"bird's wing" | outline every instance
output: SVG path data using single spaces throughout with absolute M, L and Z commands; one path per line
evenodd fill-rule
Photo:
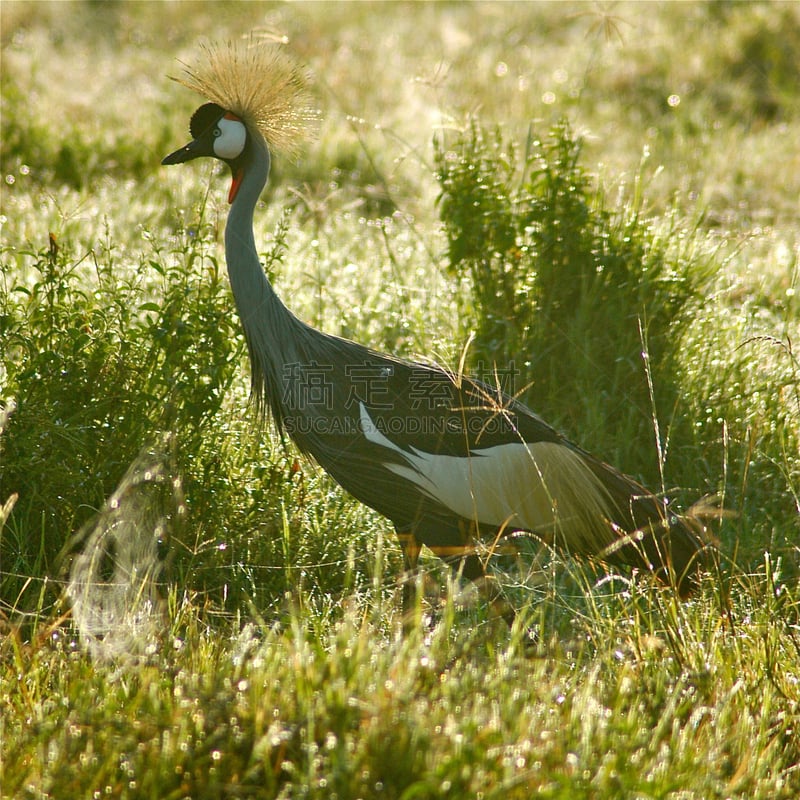
M 609 497 L 600 480 L 584 462 L 579 452 L 564 443 L 547 440 L 527 443 L 516 437 L 485 447 L 474 447 L 455 455 L 442 449 L 434 452 L 412 444 L 402 448 L 380 429 L 366 407 L 361 405 L 361 423 L 366 439 L 381 449 L 377 454 L 386 470 L 414 485 L 426 496 L 464 520 L 472 520 L 482 527 L 532 530 L 554 539 L 568 536 L 570 549 L 581 552 L 594 552 L 613 541 L 613 532 L 608 523 L 610 514 Z
M 352 495 L 391 519 L 399 529 L 423 531 L 419 541 L 448 543 L 458 538 L 465 522 L 482 530 L 530 530 L 570 552 L 597 555 L 608 551 L 610 560 L 649 565 L 670 561 L 690 563 L 700 548 L 696 537 L 680 519 L 668 514 L 664 503 L 631 479 L 572 444 L 521 403 L 480 382 L 452 375 L 440 368 L 393 359 L 353 344 L 335 340 L 340 349 L 333 360 L 330 347 L 325 352 L 331 371 L 325 384 L 332 392 L 316 415 L 300 410 L 297 419 L 286 417 L 289 424 L 298 421 L 309 427 L 308 432 L 289 431 L 298 444 L 311 455 Z M 663 556 L 664 541 L 670 541 L 671 556 Z M 310 362 L 321 369 L 323 353 Z

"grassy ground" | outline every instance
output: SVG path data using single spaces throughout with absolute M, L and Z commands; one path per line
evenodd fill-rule
M 800 13 L 796 4 L 198 4 L 3 3 L 0 254 L 0 793 L 3 797 L 616 798 L 794 798 L 800 793 L 800 550 L 800 266 L 798 198 L 800 194 Z M 268 272 L 293 310 L 313 324 L 386 350 L 457 365 L 464 349 L 473 371 L 514 366 L 515 388 L 573 439 L 686 506 L 715 494 L 708 532 L 720 540 L 720 565 L 692 600 L 682 604 L 643 577 L 573 562 L 519 541 L 519 558 L 496 559 L 495 572 L 521 616 L 511 632 L 426 558 L 426 595 L 415 630 L 400 636 L 397 547 L 387 522 L 350 499 L 249 414 L 246 354 L 227 284 L 221 238 L 227 211 L 224 178 L 208 165 L 164 170 L 159 159 L 182 144 L 196 100 L 167 79 L 204 35 L 237 36 L 253 29 L 288 45 L 311 69 L 323 121 L 298 162 L 278 162 L 255 224 Z M 107 588 L 123 556 L 94 562 L 80 553 L 131 550 L 152 572 L 146 591 L 99 596 L 117 623 L 105 630 L 82 602 L 81 588 L 99 578 Z

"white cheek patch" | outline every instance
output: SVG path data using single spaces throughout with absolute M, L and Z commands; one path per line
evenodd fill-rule
M 233 120 L 223 117 L 216 125 L 221 134 L 214 139 L 213 147 L 215 155 L 220 158 L 230 160 L 240 156 L 246 144 L 246 129 L 243 123 L 237 120 Z

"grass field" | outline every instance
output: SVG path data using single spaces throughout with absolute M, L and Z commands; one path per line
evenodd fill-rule
M 4 2 L 0 8 L 2 49 L 0 163 L 0 796 L 12 798 L 671 798 L 796 798 L 800 792 L 800 10 L 796 3 L 493 4 Z M 206 162 L 167 171 L 159 160 L 184 143 L 196 98 L 170 80 L 203 38 L 237 37 L 252 31 L 285 47 L 309 68 L 321 123 L 296 160 L 278 160 L 255 223 L 266 269 L 288 306 L 317 327 L 398 354 L 515 378 L 513 389 L 575 441 L 686 508 L 700 502 L 720 559 L 695 596 L 683 603 L 643 576 L 566 558 L 520 538 L 516 556 L 495 557 L 493 571 L 520 615 L 510 631 L 427 555 L 417 623 L 402 635 L 399 583 L 402 559 L 388 522 L 357 503 L 253 416 L 245 345 L 228 286 L 223 251 L 227 177 Z M 128 557 L 146 577 L 132 588 L 112 589 Z

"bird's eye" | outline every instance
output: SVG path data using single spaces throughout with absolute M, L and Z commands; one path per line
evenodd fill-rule
M 215 127 L 212 134 L 214 138 L 217 138 L 222 135 L 222 132 L 219 127 Z

